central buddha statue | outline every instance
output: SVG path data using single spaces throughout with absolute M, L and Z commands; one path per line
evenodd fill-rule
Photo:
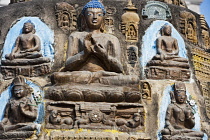
M 133 82 L 133 79 L 139 79 L 137 78 L 132 78 L 127 75 L 122 75 L 123 71 L 123 67 L 121 63 L 121 54 L 122 56 L 119 40 L 114 36 L 109 34 L 103 33 L 103 28 L 104 16 L 106 12 L 104 7 L 102 3 L 97 0 L 92 0 L 85 5 L 82 11 L 82 16 L 84 31 L 80 32 L 73 32 L 69 37 L 69 43 L 67 53 L 67 58 L 65 63 L 65 67 L 59 72 L 53 74 L 53 83 L 75 82 L 78 83 L 92 83 L 97 81 L 100 83 L 108 83 L 112 82 L 123 81 L 127 83 Z

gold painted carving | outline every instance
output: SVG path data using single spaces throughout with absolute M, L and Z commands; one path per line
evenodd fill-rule
M 122 21 L 121 26 L 121 30 L 123 34 L 124 34 L 126 38 L 126 42 L 137 42 L 138 40 L 138 27 L 140 19 L 137 13 L 137 8 L 133 5 L 131 0 L 129 0 L 127 6 L 123 9 L 126 11 L 121 17 Z
M 206 110 L 206 112 L 209 119 L 210 117 L 210 83 L 209 85 L 210 81 L 210 54 L 200 49 L 196 48 L 195 47 L 192 51 L 193 55 L 193 60 L 195 72 L 195 74 L 197 78 L 200 82 L 200 84 L 202 88 L 202 92 L 205 100 Z
M 76 11 L 74 7 L 69 4 L 65 2 L 59 2 L 61 3 L 57 3 L 55 7 L 56 13 L 56 18 L 58 25 L 65 33 L 69 33 L 69 31 L 71 31 L 76 30 L 77 22 Z
M 182 11 L 181 13 L 180 11 L 180 23 L 181 33 L 185 35 L 186 39 L 188 39 L 188 41 L 194 44 L 198 44 L 197 31 L 197 25 L 195 16 L 191 13 L 186 11 Z
M 204 15 L 200 15 L 201 28 L 201 32 L 203 44 L 203 48 L 206 49 L 210 49 L 210 39 L 209 30 L 207 26 L 207 23 L 206 23 Z

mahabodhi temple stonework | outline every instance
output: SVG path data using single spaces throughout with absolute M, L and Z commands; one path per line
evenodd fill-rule
M 210 136 L 210 30 L 203 15 L 198 14 L 188 9 L 184 0 L 66 0 L 11 0 L 10 5 L 0 8 L 0 110 L 0 139 L 15 140 L 208 140 Z

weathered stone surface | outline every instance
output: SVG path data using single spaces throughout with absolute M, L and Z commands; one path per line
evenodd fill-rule
M 142 15 L 143 8 L 147 5 L 148 0 L 134 0 L 130 1 L 122 0 L 103 0 L 106 11 L 104 27 L 99 29 L 101 37 L 92 32 L 93 26 L 89 23 L 85 26 L 81 13 L 84 6 L 90 0 L 66 0 L 64 5 L 58 0 L 34 0 L 32 1 L 12 4 L 6 7 L 0 7 L 0 35 L 0 50 L 4 49 L 3 44 L 6 44 L 6 36 L 10 28 L 16 27 L 17 19 L 29 19 L 39 18 L 54 34 L 46 31 L 44 35 L 39 38 L 42 40 L 49 34 L 53 36 L 49 39 L 54 43 L 48 49 L 54 49 L 49 57 L 53 65 L 48 65 L 46 71 L 51 70 L 51 72 L 36 76 L 34 73 L 38 73 L 44 69 L 42 67 L 27 75 L 31 75 L 30 80 L 44 88 L 45 100 L 45 107 L 40 107 L 45 110 L 44 121 L 40 118 L 38 119 L 42 124 L 40 133 L 33 135 L 30 139 L 94 139 L 133 140 L 139 140 L 160 139 L 160 130 L 164 129 L 166 107 L 170 101 L 169 93 L 165 90 L 177 81 L 186 81 L 187 95 L 191 95 L 197 106 L 195 117 L 195 130 L 204 132 L 210 136 L 209 125 L 209 120 L 206 110 L 208 110 L 208 101 L 206 97 L 208 96 L 208 71 L 205 66 L 208 59 L 208 49 L 207 45 L 209 26 L 205 25 L 201 16 L 185 8 L 182 1 L 172 1 L 176 3 L 167 4 L 167 1 L 163 1 L 171 12 L 171 18 L 166 18 L 167 21 L 150 18 L 143 18 Z M 167 68 L 166 75 L 159 79 L 155 76 L 163 73 L 148 69 L 149 72 L 155 72 L 154 79 L 147 79 L 145 71 L 146 66 L 143 62 L 147 63 L 150 61 L 142 61 L 146 55 L 153 57 L 156 55 L 156 49 L 154 45 L 150 45 L 160 36 L 160 31 L 164 25 L 170 25 L 173 31 L 171 36 L 177 39 L 180 52 L 179 57 L 187 58 L 189 61 L 187 66 L 183 65 L 177 71 L 173 68 Z M 93 46 L 90 55 L 80 64 L 76 63 L 75 67 L 71 67 L 66 63 L 69 58 L 83 52 L 86 46 Z M 198 63 L 192 62 L 192 48 L 200 48 L 201 51 L 206 53 Z M 3 79 L 4 74 L 1 68 L 0 82 L 1 86 L 0 91 L 8 90 L 11 80 Z M 117 59 L 107 59 L 102 55 L 95 54 L 100 47 L 106 51 L 100 53 Z M 2 92 L 0 97 L 0 101 L 7 102 L 9 98 L 5 98 L 7 92 Z M 20 66 L 19 75 L 32 70 L 27 69 L 23 71 L 24 66 Z M 122 30 L 122 21 L 126 22 L 128 29 Z M 133 16 L 125 17 L 123 21 L 121 16 L 128 12 Z M 187 11 L 189 15 L 183 17 L 180 11 Z M 165 71 L 165 67 L 155 66 L 151 66 Z M 188 23 L 193 26 L 193 33 L 190 26 L 188 33 Z M 45 42 L 43 46 L 49 46 L 50 42 Z M 133 35 L 132 29 L 130 25 L 136 30 Z M 67 24 L 65 15 L 69 15 Z M 76 41 L 75 45 L 69 37 Z M 206 78 L 205 83 L 199 82 Z M 20 137 L 15 134 L 14 139 Z M 71 9 L 66 10 L 66 5 Z M 186 22 L 180 24 L 180 20 Z M 12 43 L 13 37 L 9 37 Z M 206 61 L 204 66 L 203 57 Z M 202 69 L 198 67 L 202 64 Z M 0 106 L 0 111 L 4 109 Z M 206 134 L 203 139 L 207 139 Z M 139 18 L 132 19 L 134 16 Z M 170 66 L 175 65 L 171 62 Z M 198 79 L 199 74 L 202 78 Z M 121 31 L 127 31 L 127 34 L 123 32 Z M 79 60 L 75 58 L 70 60 Z M 161 17 L 165 17 L 164 13 Z M 132 20 L 124 20 L 127 18 Z M 123 10 L 124 7 L 128 9 Z M 42 30 L 45 28 L 38 28 Z

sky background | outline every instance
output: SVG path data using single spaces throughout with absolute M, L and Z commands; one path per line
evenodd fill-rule
M 201 5 L 200 12 L 201 10 L 201 15 L 202 13 L 205 17 L 206 21 L 207 21 L 209 26 L 210 26 L 210 0 L 204 0 Z

